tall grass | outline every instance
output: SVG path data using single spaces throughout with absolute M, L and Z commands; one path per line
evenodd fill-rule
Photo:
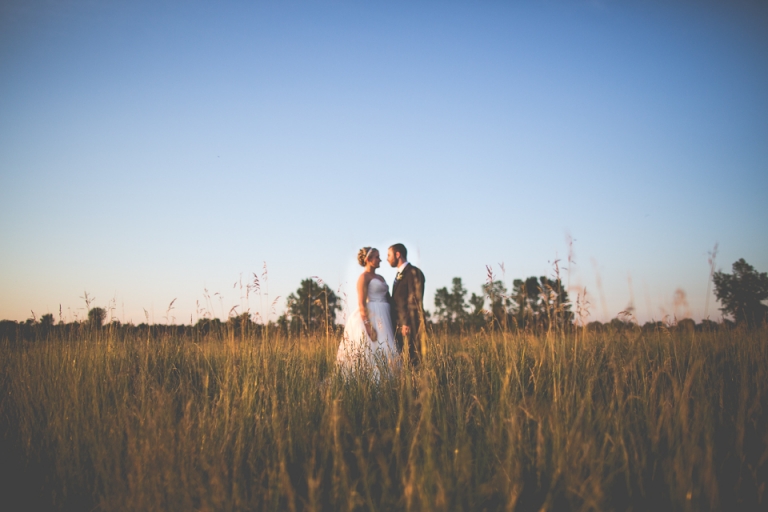
M 2 490 L 7 501 L 20 500 L 25 508 L 79 510 L 647 510 L 661 507 L 681 510 L 766 509 L 768 473 L 768 331 L 677 332 L 663 329 L 650 334 L 638 331 L 533 335 L 494 332 L 474 335 L 437 335 L 430 339 L 427 356 L 418 370 L 406 368 L 375 383 L 361 376 L 346 380 L 334 372 L 336 341 L 324 338 L 238 337 L 228 334 L 183 338 L 128 335 L 119 330 L 92 330 L 16 344 L 0 343 L 3 366 L 0 403 Z

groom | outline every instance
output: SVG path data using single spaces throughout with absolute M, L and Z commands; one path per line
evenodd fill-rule
M 393 317 L 397 347 L 401 353 L 406 350 L 412 364 L 418 364 L 426 350 L 423 299 L 425 278 L 421 270 L 407 262 L 407 250 L 403 244 L 398 243 L 391 246 L 388 251 L 387 260 L 390 265 L 398 270 L 392 289 Z

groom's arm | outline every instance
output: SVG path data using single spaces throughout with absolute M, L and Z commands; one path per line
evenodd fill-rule
M 409 274 L 408 303 L 409 325 L 416 326 L 423 324 L 423 307 L 424 285 L 425 280 L 423 274 L 420 270 L 413 268 Z
M 423 302 L 424 294 L 425 278 L 423 273 L 419 269 L 417 283 L 417 288 L 418 304 L 421 311 L 423 311 Z
M 402 282 L 398 285 L 397 296 L 393 294 L 392 301 L 394 305 L 396 313 L 395 323 L 396 329 L 408 323 L 408 297 L 409 289 L 407 281 L 404 275 Z

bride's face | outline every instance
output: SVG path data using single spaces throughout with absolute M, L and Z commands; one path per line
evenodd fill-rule
M 380 263 L 381 261 L 380 256 L 378 250 L 373 250 L 367 261 L 370 266 L 375 269 L 380 267 Z

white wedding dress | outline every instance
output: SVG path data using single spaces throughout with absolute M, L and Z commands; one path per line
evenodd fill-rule
M 360 371 L 368 373 L 378 382 L 379 378 L 379 365 L 384 364 L 390 367 L 397 364 L 398 358 L 388 300 L 388 285 L 380 277 L 375 277 L 368 283 L 367 304 L 368 319 L 377 334 L 377 341 L 372 341 L 365 329 L 359 310 L 355 309 L 346 323 L 342 339 L 339 346 L 336 360 L 337 364 L 348 376 Z

